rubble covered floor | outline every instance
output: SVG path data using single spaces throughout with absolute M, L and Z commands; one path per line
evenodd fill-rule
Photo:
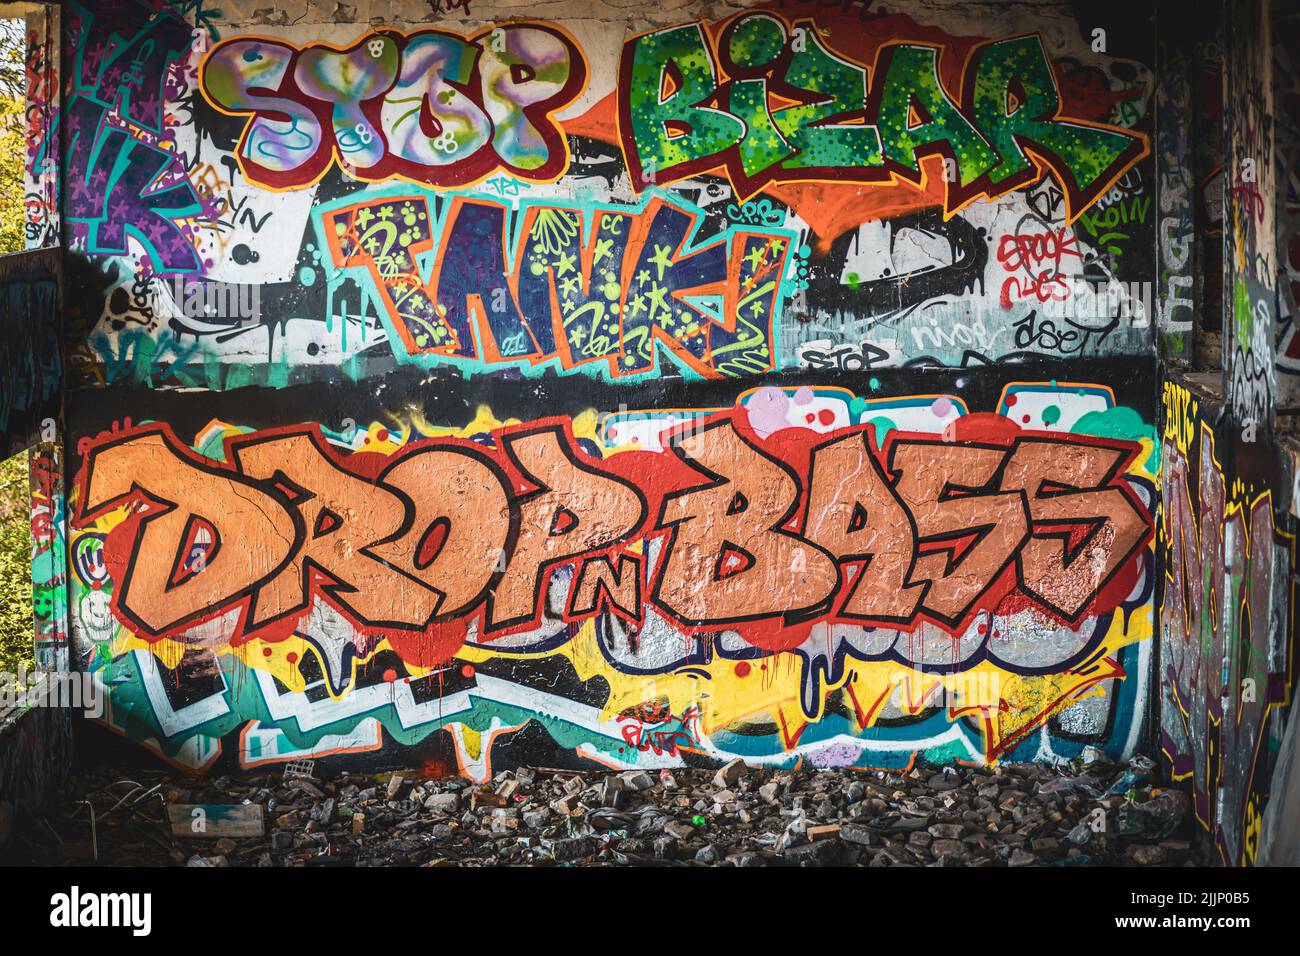
M 457 778 L 427 779 L 417 773 L 333 774 L 309 762 L 281 771 L 199 780 L 166 771 L 85 771 L 72 779 L 42 827 L 32 827 L 10 854 L 26 864 L 241 866 L 651 865 L 867 865 L 871 866 L 1200 865 L 1188 799 L 1182 791 L 1152 786 L 1152 761 L 1138 756 L 1123 767 L 1094 756 L 1091 763 L 1002 765 L 994 768 L 917 767 L 906 772 L 772 770 L 731 763 L 718 770 L 688 769 L 601 774 L 549 769 L 505 771 L 483 786 Z

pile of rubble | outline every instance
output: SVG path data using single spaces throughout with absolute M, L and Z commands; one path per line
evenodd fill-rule
M 310 763 L 279 772 L 198 781 L 164 773 L 95 772 L 77 777 L 46 830 L 25 841 L 34 862 L 209 866 L 562 865 L 868 865 L 872 866 L 1187 865 L 1198 863 L 1185 793 L 1152 786 L 1153 763 L 1142 756 L 1116 767 L 1096 752 L 1056 768 L 1039 763 L 988 768 L 918 767 L 905 772 L 772 770 L 732 761 L 719 769 L 641 770 L 609 774 L 547 769 L 505 771 L 483 786 L 460 779 L 425 779 L 414 773 L 328 775 Z

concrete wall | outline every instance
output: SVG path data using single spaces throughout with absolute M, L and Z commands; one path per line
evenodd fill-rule
M 73 759 L 72 712 L 63 708 L 42 706 L 19 711 L 10 711 L 0 716 L 0 849 L 25 827 L 31 827 L 39 818 L 58 786 L 65 780 Z
M 922 755 L 937 760 L 1052 759 L 1095 745 L 1120 758 L 1153 743 L 1157 441 L 1154 36 L 1133 10 L 1076 16 L 1072 5 L 909 2 L 890 6 L 572 3 L 305 3 L 223 3 L 198 19 L 136 3 L 66 5 L 63 213 L 70 247 L 68 443 L 71 629 L 76 660 L 111 690 L 105 725 L 187 769 L 251 768 L 308 756 L 371 765 L 419 764 L 482 778 L 512 763 L 657 767 L 737 756 L 786 765 L 900 767 Z

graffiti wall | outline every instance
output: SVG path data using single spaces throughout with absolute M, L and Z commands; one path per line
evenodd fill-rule
M 1174 3 L 1158 5 L 1158 44 L 1156 106 L 1158 120 L 1155 141 L 1160 219 L 1157 236 L 1159 345 L 1165 362 L 1183 368 L 1218 368 L 1222 366 L 1223 202 L 1223 89 L 1221 13 L 1212 20 L 1187 18 Z
M 1251 0 L 1227 18 L 1225 56 L 1225 202 L 1224 206 L 1225 312 L 1223 359 L 1232 418 L 1240 424 L 1244 441 L 1253 441 L 1257 429 L 1270 427 L 1276 406 L 1276 336 L 1279 316 L 1277 299 L 1278 267 L 1276 233 L 1278 171 L 1274 162 L 1276 135 L 1273 119 L 1276 110 L 1268 0 Z
M 707 379 L 743 378 L 778 369 L 855 369 L 911 363 L 978 364 L 1033 356 L 1082 358 L 1146 351 L 1151 335 L 1154 240 L 1151 41 L 1105 56 L 1065 6 L 1035 5 L 1012 30 L 1003 17 L 928 2 L 905 14 L 794 3 L 745 11 L 721 20 L 690 20 L 684 7 L 629 34 L 622 19 L 582 7 L 554 21 L 460 19 L 411 5 L 411 20 L 383 30 L 337 21 L 322 3 L 301 29 L 234 23 L 218 8 L 122 3 L 108 13 L 70 3 L 67 208 L 74 246 L 96 266 L 77 356 L 82 382 L 218 388 L 376 375 L 396 366 L 455 367 L 471 378 L 488 374 L 583 376 L 624 384 L 664 374 Z
M 1175 780 L 1190 781 L 1197 819 L 1208 832 L 1225 864 L 1254 864 L 1271 773 L 1284 726 L 1279 714 L 1289 704 L 1294 673 L 1293 587 L 1294 537 L 1271 489 L 1279 484 L 1268 463 L 1261 468 L 1239 452 L 1232 463 L 1233 445 L 1215 425 L 1223 410 L 1208 393 L 1171 381 L 1163 386 L 1160 546 L 1165 570 L 1160 637 L 1161 741 Z
M 539 19 L 489 5 L 392 4 L 386 19 L 336 4 L 306 4 L 304 16 L 130 1 L 65 7 L 64 212 L 77 278 L 69 283 L 68 594 L 74 657 L 110 694 L 104 725 L 173 763 L 197 770 L 259 766 L 308 756 L 374 764 L 420 763 L 481 778 L 515 762 L 652 767 L 739 757 L 784 765 L 900 767 L 917 760 L 1052 759 L 1092 745 L 1127 756 L 1152 734 L 1157 443 L 1154 329 L 1157 318 L 1153 36 L 1049 2 L 1018 8 L 925 1 L 890 8 L 793 2 L 739 6 L 720 16 L 688 3 L 641 11 L 562 1 Z
M 356 420 L 275 426 L 258 399 L 168 398 L 169 420 L 113 420 L 87 407 L 77 419 L 104 426 L 81 439 L 72 553 L 81 648 L 111 694 L 110 725 L 179 762 L 203 767 L 227 752 L 245 766 L 321 752 L 370 752 L 397 741 L 481 776 L 491 767 L 492 738 L 519 736 L 611 766 L 658 766 L 689 753 L 828 765 L 902 765 L 919 753 L 961 759 L 1069 755 L 1089 741 L 1122 750 L 1139 730 L 1145 707 L 1141 678 L 1151 649 L 1155 454 L 1149 417 L 1097 384 L 948 376 L 941 394 L 901 395 L 879 381 L 862 396 L 842 386 L 759 386 L 725 405 L 517 417 L 518 397 L 480 406 L 449 428 L 443 403 L 391 413 L 340 403 Z M 286 389 L 282 402 L 310 403 L 311 390 Z
M 1300 392 L 1300 337 L 1295 333 L 1300 326 L 1300 4 L 1279 2 L 1273 9 L 1270 24 L 1274 76 L 1277 84 L 1275 169 L 1278 183 L 1277 232 L 1279 321 L 1281 325 L 1277 358 L 1279 377 L 1280 402 L 1293 407 Z
M 8 4 L 5 15 L 22 19 L 25 44 L 24 66 L 26 93 L 25 129 L 26 153 L 24 167 L 24 243 L 27 250 L 61 245 L 61 226 L 59 178 L 60 134 L 60 82 L 59 63 L 61 29 L 60 8 L 56 5 L 24 2 Z

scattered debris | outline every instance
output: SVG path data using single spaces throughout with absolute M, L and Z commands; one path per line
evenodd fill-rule
M 922 765 L 900 771 L 780 770 L 731 762 L 720 768 L 602 774 L 539 768 L 502 772 L 483 784 L 407 771 L 377 775 L 338 773 L 306 760 L 289 771 L 195 780 L 164 771 L 135 773 L 137 779 L 113 781 L 109 770 L 84 773 L 72 781 L 49 821 L 24 843 L 31 861 L 120 865 L 239 866 L 542 865 L 648 864 L 690 866 L 982 866 L 1195 865 L 1201 860 L 1185 793 L 1152 786 L 1154 766 L 1142 756 L 1118 767 L 1097 751 L 1068 763 L 936 768 Z

